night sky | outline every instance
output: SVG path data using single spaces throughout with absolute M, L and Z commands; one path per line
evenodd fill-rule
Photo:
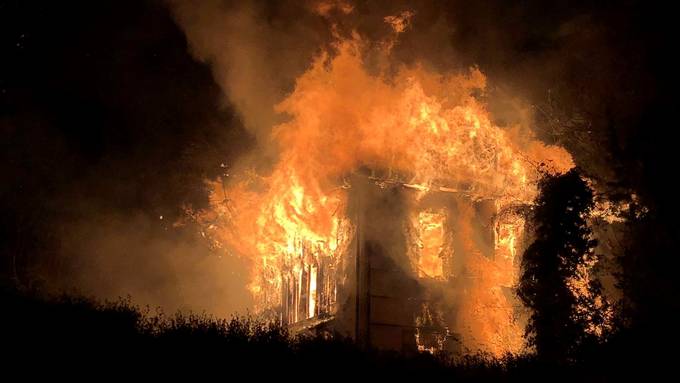
M 215 259 L 192 225 L 177 227 L 172 224 L 184 216 L 184 206 L 203 207 L 208 200 L 203 180 L 223 175 L 224 168 L 254 145 L 256 140 L 225 97 L 208 64 L 196 60 L 167 3 L 160 1 L 24 1 L 0 1 L 0 252 L 2 281 L 58 289 L 75 289 L 105 297 L 132 294 L 144 302 L 172 307 L 208 308 L 222 314 L 247 306 L 247 298 L 223 299 L 225 291 L 238 291 L 246 297 L 241 266 L 236 260 Z M 395 55 L 408 62 L 422 52 L 438 67 L 478 65 L 500 92 L 509 89 L 535 105 L 555 107 L 553 116 L 578 114 L 591 123 L 559 138 L 548 129 L 539 129 L 540 139 L 565 145 L 585 172 L 607 184 L 612 194 L 634 192 L 659 215 L 660 221 L 669 223 L 661 240 L 677 237 L 677 225 L 670 225 L 678 210 L 673 186 L 677 150 L 674 135 L 677 123 L 675 40 L 670 32 L 673 13 L 646 2 L 517 1 L 492 1 L 431 6 L 424 2 L 414 3 L 419 12 L 413 29 L 437 18 L 454 27 L 448 36 L 438 36 L 446 45 L 428 46 L 427 34 L 406 36 Z M 261 3 L 266 26 L 288 26 L 297 24 L 295 2 Z M 404 6 L 405 2 L 359 3 L 357 29 L 370 36 L 372 19 Z M 679 262 L 662 256 L 655 263 L 660 270 Z M 307 42 L 324 42 L 324 37 L 305 35 Z M 213 274 L 215 269 L 229 270 L 231 278 Z M 285 56 L 286 46 L 271 54 Z M 445 54 L 431 55 L 429 50 L 439 50 Z
M 192 60 L 183 35 L 162 3 L 130 1 L 100 2 L 65 2 L 16 1 L 0 3 L 2 50 L 0 121 L 2 140 L 2 271 L 5 276 L 18 277 L 21 283 L 46 284 L 115 296 L 151 291 L 149 301 L 156 304 L 166 303 L 158 296 L 177 296 L 175 273 L 168 273 L 167 249 L 179 246 L 192 247 L 190 264 L 201 262 L 208 254 L 192 230 L 172 228 L 172 224 L 183 214 L 183 205 L 201 206 L 206 203 L 205 178 L 218 176 L 223 170 L 219 164 L 228 163 L 251 142 L 229 109 L 220 105 L 218 89 L 207 66 Z M 119 260 L 102 264 L 96 258 L 107 251 L 102 238 L 132 236 L 136 239 L 108 246 L 120 253 Z M 122 288 L 111 279 L 127 279 Z M 16 266 L 12 266 L 11 252 L 17 252 Z

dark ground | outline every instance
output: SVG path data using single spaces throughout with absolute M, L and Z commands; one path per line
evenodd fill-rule
M 100 376 L 174 378 L 188 374 L 193 378 L 208 376 L 221 380 L 252 378 L 299 379 L 307 380 L 370 377 L 385 379 L 446 379 L 454 381 L 596 381 L 600 382 L 617 381 L 638 372 L 639 361 L 633 366 L 621 364 L 621 360 L 588 356 L 578 365 L 546 365 L 530 357 L 507 357 L 501 360 L 482 355 L 452 358 L 446 355 L 434 356 L 428 354 L 402 355 L 395 353 L 362 350 L 346 339 L 318 337 L 291 337 L 284 328 L 245 317 L 237 317 L 227 320 L 192 314 L 170 315 L 133 306 L 129 301 L 99 302 L 87 298 L 71 296 L 46 296 L 3 289 L 1 296 L 4 308 L 0 321 L 0 331 L 3 341 L 3 359 L 4 371 L 18 377 L 33 378 L 45 376 L 79 378 Z

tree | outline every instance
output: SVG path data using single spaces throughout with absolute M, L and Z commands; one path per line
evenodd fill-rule
M 587 281 L 579 294 L 575 293 L 573 282 L 581 277 L 584 269 L 596 262 L 598 257 L 594 252 L 596 244 L 586 220 L 594 205 L 592 191 L 575 169 L 563 175 L 546 175 L 540 183 L 540 194 L 536 201 L 532 214 L 534 241 L 525 251 L 522 262 L 518 294 L 523 303 L 532 310 L 526 330 L 529 344 L 535 347 L 538 357 L 544 361 L 559 362 L 573 360 L 580 346 L 593 339 L 592 328 L 602 324 L 601 301 L 601 288 L 597 280 Z

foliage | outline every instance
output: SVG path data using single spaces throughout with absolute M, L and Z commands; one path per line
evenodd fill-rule
M 547 361 L 569 361 L 574 359 L 580 347 L 597 340 L 593 330 L 604 325 L 604 303 L 599 282 L 593 278 L 589 278 L 583 271 L 597 262 L 599 257 L 593 252 L 596 244 L 586 218 L 594 207 L 592 191 L 575 169 L 563 175 L 546 175 L 540 184 L 540 193 L 533 210 L 533 228 L 535 240 L 524 252 L 518 294 L 524 304 L 532 310 L 527 329 L 527 337 L 530 344 L 535 347 L 538 357 Z M 574 283 L 580 279 L 585 279 L 578 294 Z

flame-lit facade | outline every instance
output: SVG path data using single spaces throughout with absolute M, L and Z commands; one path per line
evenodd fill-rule
M 482 256 L 486 272 L 503 273 L 501 283 L 491 288 L 500 290 L 494 308 L 511 314 L 507 319 L 516 318 L 519 313 L 511 288 L 515 281 L 517 269 L 516 254 L 520 245 L 523 226 L 512 213 L 499 211 L 494 200 L 473 201 L 464 193 L 444 189 L 425 193 L 413 185 L 377 177 L 373 174 L 353 175 L 349 189 L 348 215 L 352 218 L 352 237 L 340 259 L 324 254 L 321 246 L 303 245 L 298 267 L 287 267 L 281 277 L 280 320 L 296 331 L 319 330 L 337 332 L 351 337 L 364 346 L 405 352 L 446 350 L 454 353 L 462 351 L 462 337 L 466 327 L 460 306 L 469 305 L 479 280 L 485 278 L 469 259 Z M 467 229 L 458 226 L 460 221 L 456 214 L 469 214 L 467 223 L 477 234 L 472 245 L 477 254 L 468 254 L 471 245 L 455 237 Z M 507 331 L 513 324 L 504 322 L 497 332 Z M 306 264 L 305 258 L 313 261 Z

